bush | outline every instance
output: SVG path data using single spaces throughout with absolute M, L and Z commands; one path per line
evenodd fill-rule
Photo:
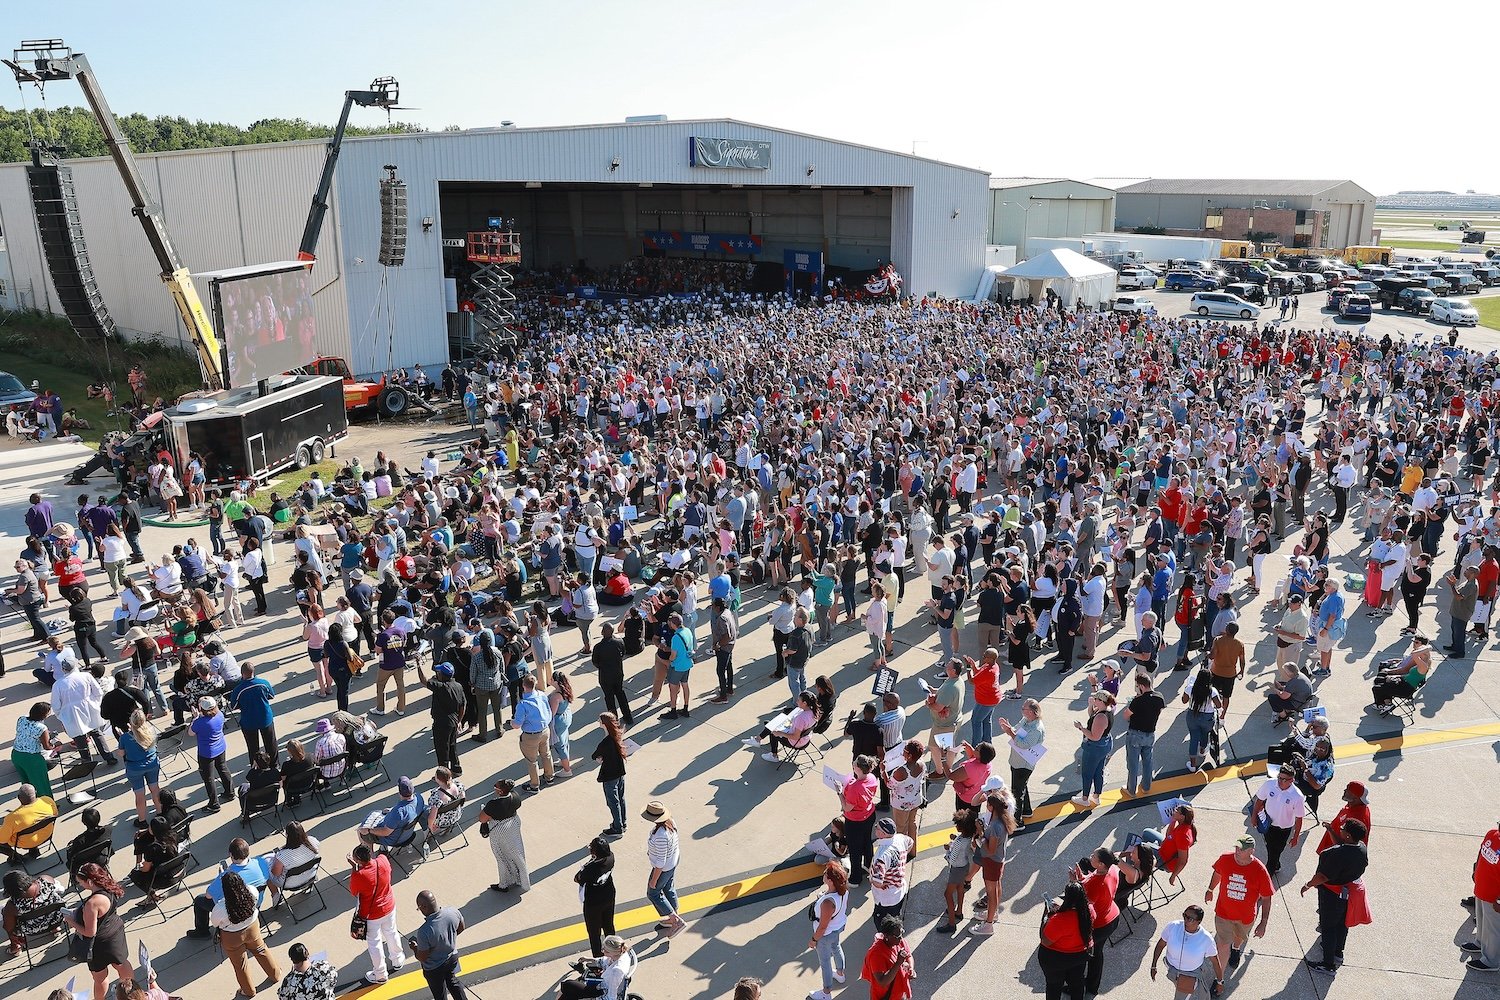
M 46 312 L 28 310 L 13 312 L 0 312 L 0 356 L 29 358 L 38 362 L 71 368 L 93 379 L 102 378 L 116 385 L 121 396 L 127 395 L 125 376 L 133 364 L 140 363 L 147 372 L 151 394 L 163 396 L 170 404 L 184 393 L 202 388 L 202 376 L 196 356 L 158 337 L 142 340 L 128 340 L 118 335 L 105 341 L 78 336 L 65 319 Z

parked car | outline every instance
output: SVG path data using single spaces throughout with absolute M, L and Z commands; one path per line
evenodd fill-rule
M 1301 281 L 1303 292 L 1323 290 L 1327 287 L 1327 282 L 1322 274 L 1313 272 L 1304 272 L 1291 276 Z
M 1140 295 L 1117 295 L 1113 300 L 1111 306 L 1113 311 L 1122 313 L 1145 314 L 1152 314 L 1156 312 L 1156 307 L 1147 297 Z
M 1372 302 L 1368 295 L 1356 293 L 1346 294 L 1343 299 L 1339 312 L 1341 318 L 1350 319 L 1368 319 L 1372 314 Z
M 29 406 L 36 397 L 18 378 L 8 372 L 0 371 L 0 410 L 8 410 L 12 405 L 25 407 Z
M 1235 317 L 1247 320 L 1255 318 L 1261 313 L 1259 307 L 1235 295 L 1218 291 L 1195 293 L 1190 302 L 1190 309 L 1202 317 L 1219 316 Z
M 1342 306 L 1344 299 L 1350 294 L 1350 290 L 1343 286 L 1337 286 L 1328 290 L 1327 296 L 1324 308 L 1325 311 L 1339 312 Z
M 1435 273 L 1435 277 L 1440 277 L 1448 284 L 1450 291 L 1460 294 L 1469 294 L 1476 293 L 1482 289 L 1484 283 L 1470 272 L 1446 269 Z
M 1500 284 L 1500 268 L 1489 266 L 1482 266 L 1474 268 L 1474 275 L 1487 287 Z
M 1432 303 L 1429 316 L 1433 320 L 1458 326 L 1477 326 L 1479 318 L 1477 311 L 1468 300 L 1456 298 L 1436 298 Z
M 1252 303 L 1264 304 L 1266 300 L 1266 292 L 1262 285 L 1250 282 L 1235 282 L 1224 287 L 1223 291 Z
M 1437 297 L 1429 288 L 1419 286 L 1404 289 L 1397 294 L 1395 302 L 1397 308 L 1413 314 L 1424 314 L 1428 313 Z
M 1122 270 L 1117 277 L 1117 288 L 1123 290 L 1147 289 L 1154 288 L 1157 282 L 1157 276 L 1149 271 L 1139 270 Z
M 1217 279 L 1193 271 L 1174 271 L 1167 274 L 1164 284 L 1168 290 L 1216 290 L 1219 286 Z
M 1432 273 L 1419 277 L 1423 284 L 1427 288 L 1436 296 L 1443 296 L 1448 294 L 1452 289 L 1446 278 L 1440 277 Z

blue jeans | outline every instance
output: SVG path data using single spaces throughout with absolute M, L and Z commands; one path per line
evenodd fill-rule
M 1190 710 L 1185 713 L 1186 723 L 1189 735 L 1189 759 L 1194 760 L 1201 760 L 1207 747 L 1210 733 L 1214 726 L 1217 714 L 1215 711 L 1199 712 Z
M 950 627 L 947 628 L 939 626 L 937 630 L 939 636 L 942 653 L 942 659 L 944 663 L 954 656 L 954 630 Z
M 677 912 L 678 898 L 674 887 L 675 869 L 662 871 L 659 875 L 655 886 L 648 886 L 647 893 L 648 899 L 656 909 L 659 915 L 664 917 Z
M 1454 656 L 1461 658 L 1465 656 L 1466 631 L 1469 623 L 1457 617 L 1450 617 L 1450 646 Z
M 994 735 L 994 716 L 997 706 L 989 706 L 976 704 L 972 710 L 971 719 L 971 744 L 977 748 L 980 743 L 987 742 L 993 743 Z
M 836 984 L 833 972 L 846 970 L 847 966 L 844 952 L 841 945 L 842 930 L 827 932 L 817 941 L 816 947 L 822 976 L 822 988 L 824 992 L 832 992 Z
M 1081 767 L 1084 795 L 1102 795 L 1105 765 L 1113 749 L 1113 736 L 1109 735 L 1098 741 L 1085 740 L 1082 747 Z
M 607 780 L 601 783 L 605 800 L 610 812 L 612 821 L 611 825 L 613 829 L 623 831 L 626 827 L 625 800 L 625 781 L 623 777 Z
M 223 553 L 225 546 L 222 536 L 221 522 L 209 521 L 208 528 L 211 546 L 211 550 L 214 555 L 219 555 Z
M 799 668 L 788 665 L 787 674 L 787 684 L 794 702 L 807 688 L 805 667 Z
M 1135 795 L 1138 781 L 1140 792 L 1146 793 L 1150 791 L 1153 768 L 1153 754 L 1156 734 L 1131 730 L 1126 732 L 1127 772 L 1126 790 Z

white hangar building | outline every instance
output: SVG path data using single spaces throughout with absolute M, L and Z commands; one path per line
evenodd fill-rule
M 826 276 L 844 273 L 857 280 L 887 260 L 894 263 L 911 295 L 967 296 L 983 266 L 991 211 L 990 181 L 985 171 L 729 119 L 710 119 L 558 127 L 504 128 L 346 139 L 311 279 L 320 353 L 347 357 L 356 373 L 448 362 L 468 264 L 464 239 L 502 219 L 521 236 L 523 269 L 606 267 L 646 254 L 753 260 L 757 282 L 780 289 L 788 252 L 820 254 Z M 293 259 L 326 149 L 317 141 L 142 155 L 139 166 L 187 266 L 196 273 Z M 158 336 L 190 345 L 112 161 L 100 158 L 66 161 L 72 168 L 86 244 L 102 295 L 119 329 L 132 336 Z M 23 163 L 0 165 L 0 307 L 61 313 L 41 252 Z M 407 185 L 408 221 L 405 266 L 384 269 L 377 262 L 381 234 L 378 188 L 388 163 Z

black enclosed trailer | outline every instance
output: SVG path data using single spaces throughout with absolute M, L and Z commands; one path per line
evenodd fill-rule
M 346 436 L 348 428 L 342 379 L 328 376 L 280 376 L 271 380 L 264 396 L 253 385 L 184 401 L 162 413 L 162 439 L 171 453 L 178 470 L 186 470 L 191 451 L 201 455 L 209 483 L 231 483 L 248 478 L 264 480 L 282 469 L 321 462 L 330 451 L 334 442 Z

